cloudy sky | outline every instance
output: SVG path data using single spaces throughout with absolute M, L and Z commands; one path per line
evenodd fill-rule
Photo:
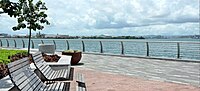
M 48 20 L 50 21 L 51 25 L 45 27 L 45 29 L 41 31 L 41 33 L 54 34 L 80 35 L 99 35 L 103 34 L 112 35 L 168 35 L 186 35 L 199 34 L 199 0 L 44 0 L 48 9 L 47 13 L 48 15 Z M 16 25 L 16 19 L 10 18 L 6 15 L 0 15 L 0 33 L 19 34 L 26 34 L 27 30 L 13 32 L 12 27 L 14 25 Z

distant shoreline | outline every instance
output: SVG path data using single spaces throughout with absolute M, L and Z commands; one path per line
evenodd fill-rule
M 168 39 L 197 39 L 197 40 L 200 38 L 31 38 L 34 39 L 165 39 L 163 40 Z M 28 37 L 0 37 L 0 39 L 22 39 L 20 38 L 28 39 Z
M 89 37 L 77 38 L 78 37 L 74 38 L 75 37 L 69 38 L 31 38 L 34 39 L 146 39 L 142 37 L 133 37 L 135 36 L 131 37 L 127 36 L 129 37 L 114 37 L 110 38 L 98 37 L 97 38 L 93 37 Z M 29 38 L 27 37 L 0 37 L 1 38 Z

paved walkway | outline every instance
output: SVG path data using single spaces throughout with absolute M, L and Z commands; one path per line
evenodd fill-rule
M 87 91 L 200 91 L 200 88 L 198 87 L 193 86 L 189 85 L 179 84 L 174 83 L 157 81 L 153 80 L 147 80 L 145 79 L 132 76 L 123 75 L 110 73 L 111 72 L 104 72 L 90 69 L 86 68 L 81 68 L 75 67 L 75 73 L 81 73 L 84 75 L 84 79 L 86 83 Z M 71 87 L 71 88 L 75 88 L 76 84 L 72 84 Z M 75 91 L 75 89 L 71 89 L 70 91 Z
M 128 57 L 121 57 L 113 56 L 97 55 L 87 54 L 83 54 L 81 62 L 85 64 L 83 65 L 79 65 L 82 67 L 97 70 L 105 72 L 109 72 L 118 74 L 127 75 L 152 80 L 156 80 L 166 82 L 170 82 L 184 84 L 189 84 L 195 86 L 200 87 L 200 63 L 182 62 L 170 61 L 154 59 L 147 59 Z
M 154 84 L 154 85 L 151 86 L 157 86 L 160 84 L 166 85 L 168 83 L 159 83 L 161 81 L 162 82 L 170 82 L 184 84 L 191 85 L 196 87 L 200 87 L 200 63 L 184 62 L 169 61 L 165 60 L 151 59 L 147 59 L 128 57 L 109 56 L 103 55 L 83 54 L 81 62 L 85 65 L 81 65 L 75 66 L 80 68 L 78 72 L 84 72 L 88 74 L 89 75 L 86 75 L 90 81 L 88 82 L 93 82 L 95 78 L 91 78 L 98 73 L 101 75 L 97 78 L 101 79 L 97 81 L 96 82 L 96 83 L 100 81 L 102 85 L 108 82 L 105 81 L 107 80 L 101 80 L 102 79 L 111 79 L 112 81 L 112 77 L 115 81 L 113 82 L 117 85 L 116 86 L 120 85 L 129 86 L 129 85 L 125 85 L 126 84 L 129 82 L 137 82 L 130 86 L 135 86 L 135 84 L 139 87 L 143 85 L 140 84 L 145 84 L 143 88 L 147 87 L 145 86 L 149 86 L 151 87 L 149 84 Z M 8 77 L 1 80 L 0 84 L 1 82 L 0 90 L 2 91 L 6 91 L 11 87 L 13 86 L 11 82 Z M 126 79 L 126 77 L 120 76 L 123 75 L 129 76 L 134 78 L 136 77 L 137 78 L 148 79 L 148 84 L 147 83 L 146 85 L 146 81 L 129 78 Z M 121 74 L 122 75 L 111 75 L 100 74 L 100 71 L 101 72 L 108 72 L 114 74 Z M 171 84 L 168 84 L 167 87 L 163 87 L 163 91 L 167 91 L 171 86 Z M 121 84 L 119 82 L 121 82 L 117 80 L 121 79 L 121 81 L 126 81 L 128 82 L 127 83 Z M 82 68 L 88 69 L 92 69 L 95 71 L 91 71 L 83 70 L 85 69 L 80 70 Z M 150 80 L 155 80 L 159 81 L 157 84 L 157 81 L 155 84 Z M 91 87 L 94 87 L 94 83 L 90 84 L 87 84 Z M 106 90 L 106 91 L 116 91 L 111 89 L 110 89 Z M 105 91 L 105 90 L 95 90 L 98 91 Z M 114 77 L 118 77 L 115 80 Z M 139 84 L 138 81 L 142 81 Z M 131 91 L 129 90 L 123 90 L 126 91 Z M 128 79 L 133 79 L 130 81 Z M 183 88 L 188 88 L 187 86 Z M 90 88 L 93 89 L 97 89 L 95 88 Z M 108 83 L 112 85 L 114 84 Z M 160 91 L 159 89 L 156 91 Z M 136 91 L 138 90 L 134 90 L 132 91 Z M 184 90 L 182 91 L 186 91 L 188 90 Z M 157 90 L 157 87 L 153 87 L 156 88 Z M 96 73 L 94 72 L 97 71 Z M 150 90 L 153 91 L 155 90 Z M 195 90 L 190 90 L 193 91 Z

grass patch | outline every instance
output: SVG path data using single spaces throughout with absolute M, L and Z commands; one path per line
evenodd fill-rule
M 6 64 L 10 63 L 10 59 L 8 59 L 8 57 L 16 54 L 19 53 L 27 54 L 27 51 L 25 50 L 12 50 L 0 49 L 0 63 Z

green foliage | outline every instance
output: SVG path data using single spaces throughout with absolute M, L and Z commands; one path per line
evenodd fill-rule
M 63 52 L 71 53 L 82 52 L 79 50 L 66 50 Z
M 17 3 L 10 2 L 9 0 L 1 0 L 0 3 L 0 8 L 2 8 L 4 12 L 4 13 L 8 13 L 8 14 L 11 18 L 12 16 L 17 17 L 18 15 L 19 9 Z
M 33 1 L 34 0 L 20 0 L 17 2 L 11 2 L 8 0 L 1 0 L 0 3 L 0 8 L 2 8 L 4 13 L 6 13 L 11 17 L 13 16 L 18 19 L 17 20 L 18 24 L 12 28 L 14 31 L 26 28 L 28 28 L 30 32 L 29 33 L 28 51 L 29 54 L 30 50 L 30 46 L 31 34 L 31 30 L 37 31 L 35 30 L 39 29 L 37 30 L 41 30 L 45 27 L 41 24 L 45 24 L 49 25 L 50 24 L 47 20 L 47 13 L 46 15 L 44 11 L 48 9 L 47 8 L 44 3 L 40 0 L 34 4 Z
M 9 60 L 8 57 L 14 55 L 18 53 L 27 54 L 27 51 L 23 50 L 12 50 L 0 49 L 0 63 L 2 63 L 6 64 L 10 62 L 10 58 Z
M 17 2 L 11 2 L 8 0 L 1 0 L 0 3 L 0 8 L 2 8 L 4 13 L 6 13 L 11 17 L 15 16 L 13 17 L 17 18 L 17 20 L 18 24 L 11 29 L 15 30 L 13 31 L 22 29 L 27 28 L 28 28 L 28 29 L 36 31 L 37 29 L 39 30 L 41 30 L 45 27 L 41 24 L 45 24 L 49 25 L 50 24 L 47 20 L 47 13 L 46 15 L 44 11 L 48 9 L 47 8 L 44 3 L 40 0 L 36 3 L 34 5 L 33 0 L 20 0 Z

